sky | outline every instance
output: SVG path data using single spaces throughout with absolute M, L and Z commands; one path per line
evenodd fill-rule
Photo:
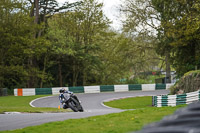
M 119 17 L 119 10 L 118 8 L 121 3 L 121 0 L 98 0 L 96 1 L 103 2 L 104 4 L 103 10 L 105 14 L 113 23 L 111 25 L 115 30 L 119 30 L 121 26 L 120 20 Z M 56 0 L 61 4 L 67 1 L 71 3 L 72 2 L 81 1 L 79 0 Z

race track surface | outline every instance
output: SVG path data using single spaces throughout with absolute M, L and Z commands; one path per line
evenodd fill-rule
M 56 121 L 61 121 L 69 119 L 75 119 L 84 118 L 92 116 L 103 115 L 111 113 L 118 113 L 124 111 L 119 109 L 111 108 L 107 107 L 102 104 L 104 100 L 105 101 L 118 98 L 144 96 L 162 95 L 170 93 L 166 90 L 158 90 L 156 91 L 141 91 L 121 92 L 104 93 L 88 94 L 76 94 L 81 102 L 82 105 L 84 109 L 84 112 L 77 112 L 57 113 L 32 113 L 12 114 L 0 114 L 0 131 L 7 130 L 12 130 L 26 127 L 31 126 L 39 125 L 45 123 Z M 36 107 L 53 107 L 57 108 L 60 104 L 59 101 L 58 96 L 50 96 L 52 97 L 41 98 L 43 99 L 38 99 L 32 102 L 32 105 Z

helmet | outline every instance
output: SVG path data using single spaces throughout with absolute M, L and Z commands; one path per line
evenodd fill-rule
M 64 93 L 65 91 L 65 89 L 63 88 L 59 90 L 60 93 Z

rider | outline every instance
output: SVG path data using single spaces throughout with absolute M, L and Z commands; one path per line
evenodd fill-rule
M 63 106 L 63 109 L 66 109 L 67 107 L 68 106 L 64 103 L 66 102 L 64 99 L 64 93 L 72 94 L 70 95 L 79 102 L 80 102 L 76 96 L 77 95 L 73 95 L 73 92 L 65 90 L 66 89 L 62 88 L 58 91 L 60 92 L 59 99 L 61 104 L 62 102 Z
M 67 104 L 66 106 L 64 98 L 64 93 L 67 93 L 72 94 L 73 92 L 68 91 L 63 88 L 62 87 L 59 91 L 60 93 L 59 98 L 60 102 L 63 106 L 63 109 L 66 109 L 67 108 Z M 65 105 L 63 105 L 63 104 L 64 104 Z

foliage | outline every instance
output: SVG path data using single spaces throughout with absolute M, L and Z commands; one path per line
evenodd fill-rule
M 125 14 L 126 18 L 123 24 L 124 31 L 135 36 L 139 34 L 147 34 L 156 38 L 156 40 L 154 43 L 154 48 L 160 56 L 165 57 L 167 77 L 170 77 L 170 63 L 174 67 L 179 77 L 185 73 L 196 68 L 199 68 L 199 60 L 200 62 L 199 54 L 200 50 L 199 49 L 199 19 L 200 4 L 198 0 L 149 0 L 128 0 L 122 4 L 121 11 Z
M 126 84 L 151 84 L 155 83 L 155 80 L 159 78 L 163 78 L 166 76 L 162 75 L 139 75 L 135 77 L 134 77 L 131 79 L 127 80 Z
M 49 26 L 49 30 L 47 35 L 53 47 L 52 51 L 57 58 L 56 60 L 59 61 L 52 67 L 60 66 L 59 73 L 63 73 L 66 67 L 68 70 L 65 77 L 69 81 L 63 81 L 68 83 L 69 86 L 86 85 L 91 82 L 93 73 L 92 72 L 98 67 L 99 61 L 98 55 L 96 54 L 99 49 L 99 45 L 96 36 L 98 35 L 102 35 L 108 26 L 108 21 L 103 14 L 102 9 L 103 5 L 98 3 L 94 0 L 85 0 L 82 4 L 78 5 L 73 12 L 66 12 L 61 14 L 57 14 L 48 21 Z M 60 81 L 62 87 L 62 82 L 63 75 L 60 74 L 58 78 Z M 59 75 L 55 75 L 56 78 Z
M 164 39 L 159 37 L 161 37 L 159 33 L 162 33 L 163 31 L 160 27 L 161 20 L 161 16 L 155 8 L 152 3 L 151 0 L 128 0 L 122 4 L 121 7 L 121 11 L 126 17 L 125 16 L 125 21 L 123 21 L 123 31 L 129 35 L 133 40 L 137 40 L 137 45 L 139 44 L 140 48 L 145 52 L 142 57 L 138 60 L 145 63 L 141 63 L 140 68 L 142 68 L 147 67 L 147 70 L 159 65 L 158 64 L 161 62 L 165 62 L 166 66 L 166 67 L 161 66 L 160 70 L 166 68 L 167 75 L 165 76 L 170 77 L 170 70 L 169 57 L 170 59 L 169 51 L 170 47 L 166 44 L 167 42 L 163 40 Z M 138 51 L 140 50 L 138 49 L 134 49 Z
M 1 1 L 0 4 L 1 4 L 0 8 L 1 12 L 0 27 L 0 32 L 1 36 L 0 40 L 1 44 L 0 47 L 1 53 L 0 58 L 1 56 L 0 69 L 0 86 L 3 87 L 13 87 L 21 81 L 21 84 L 26 84 L 23 82 L 26 82 L 26 77 L 28 72 L 24 70 L 25 63 L 27 58 L 24 56 L 28 56 L 32 53 L 31 52 L 25 53 L 25 52 L 29 46 L 26 44 L 31 44 L 33 43 L 30 37 L 34 29 L 33 28 L 34 26 L 31 27 L 30 21 L 31 23 L 32 19 L 27 16 L 26 15 L 28 11 L 27 10 L 23 10 L 23 5 L 15 0 L 12 4 L 12 1 L 8 0 L 9 1 Z
M 119 84 L 121 79 L 129 79 L 130 76 L 136 76 L 142 72 L 146 72 L 153 69 L 160 64 L 160 60 L 164 60 L 156 54 L 154 44 L 157 42 L 155 36 L 147 32 L 130 34 L 130 32 L 126 32 L 118 33 L 111 30 L 109 26 L 110 22 L 105 16 L 102 10 L 103 4 L 98 2 L 95 0 L 84 0 L 81 2 L 69 3 L 59 6 L 55 0 L 30 0 L 26 1 L 22 0 L 9 0 L 0 2 L 0 9 L 1 13 L 0 18 L 0 52 L 0 87 L 12 89 L 15 88 L 26 88 L 61 86 L 75 86 L 92 85 Z
M 1 17 L 0 22 L 1 44 L 0 51 L 1 49 L 0 80 L 0 86 L 9 88 L 34 87 L 42 87 L 63 86 L 63 84 L 76 85 L 83 85 L 83 78 L 86 82 L 87 73 L 94 67 L 93 62 L 99 62 L 96 58 L 95 52 L 98 48 L 98 44 L 94 40 L 94 36 L 104 30 L 107 26 L 107 21 L 104 16 L 101 9 L 103 4 L 99 4 L 95 1 L 86 1 L 82 4 L 78 3 L 71 4 L 67 3 L 61 7 L 57 7 L 57 4 L 55 0 L 48 1 L 44 0 L 39 1 L 39 2 L 40 8 L 39 16 L 32 17 L 36 15 L 31 11 L 38 10 L 34 3 L 38 1 L 29 0 L 30 4 L 17 0 L 13 1 L 9 0 L 0 2 Z M 57 12 L 62 10 L 65 9 L 64 13 L 54 14 Z M 73 11 L 65 10 L 77 6 Z M 51 17 L 51 21 L 46 21 Z M 38 19 L 35 24 L 36 18 Z
M 199 33 L 199 16 L 200 10 L 199 6 L 200 4 L 198 0 L 177 0 L 173 1 L 163 0 L 152 0 L 152 2 L 155 8 L 160 14 L 162 19 L 161 20 L 161 27 L 163 30 L 163 38 L 167 38 L 168 40 L 167 46 L 171 49 L 171 57 L 172 55 L 171 61 L 173 65 L 179 76 L 181 76 L 185 73 L 196 68 L 199 68 L 199 60 L 200 62 L 199 54 L 200 50 L 199 49 L 199 38 L 200 40 Z
M 187 93 L 196 91 L 200 89 L 200 70 L 196 70 L 198 71 L 190 71 L 188 72 L 182 77 L 181 78 L 171 89 L 170 87 L 171 93 L 172 94 L 176 94 L 180 91 L 184 92 L 182 93 Z

